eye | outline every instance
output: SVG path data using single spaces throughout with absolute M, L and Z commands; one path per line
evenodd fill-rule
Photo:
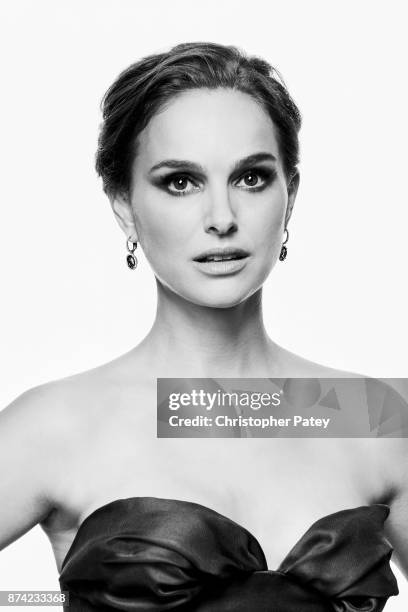
M 163 181 L 167 189 L 170 193 L 174 195 L 179 196 L 187 195 L 198 189 L 198 185 L 187 175 L 183 174 L 174 174 L 167 177 Z M 189 183 L 192 187 L 188 188 Z
M 251 169 L 246 172 L 238 181 L 237 186 L 240 186 L 249 191 L 259 191 L 266 187 L 272 180 L 275 174 L 275 171 L 258 168 L 259 169 Z M 245 185 L 239 185 L 243 181 Z

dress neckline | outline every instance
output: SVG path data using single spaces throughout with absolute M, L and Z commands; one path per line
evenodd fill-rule
M 76 544 L 80 537 L 85 526 L 94 519 L 99 514 L 116 505 L 130 502 L 131 501 L 139 501 L 148 500 L 163 501 L 191 507 L 200 508 L 217 516 L 221 519 L 230 523 L 236 526 L 248 535 L 262 549 L 256 537 L 247 529 L 232 519 L 205 505 L 195 502 L 171 498 L 166 498 L 151 496 L 130 496 L 132 497 L 117 498 L 98 507 L 85 517 L 80 524 L 76 533 L 65 555 L 61 565 L 60 572 L 61 573 Z M 387 516 L 390 510 L 388 504 L 378 503 L 358 506 L 357 507 L 347 508 L 325 515 L 314 521 L 310 525 L 296 543 L 301 541 L 309 530 L 317 523 L 330 518 L 342 512 L 364 512 L 374 507 L 381 507 L 387 510 Z

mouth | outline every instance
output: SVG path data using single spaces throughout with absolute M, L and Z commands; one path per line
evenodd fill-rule
M 244 268 L 248 260 L 250 254 L 246 250 L 230 247 L 232 248 L 217 249 L 209 250 L 202 253 L 193 260 L 199 269 L 204 273 L 211 276 L 223 276 L 233 274 Z
M 243 249 L 237 248 L 228 247 L 223 249 L 214 249 L 206 251 L 202 253 L 198 256 L 194 258 L 194 261 L 201 263 L 212 262 L 219 262 L 235 260 L 239 260 L 248 257 L 249 253 Z

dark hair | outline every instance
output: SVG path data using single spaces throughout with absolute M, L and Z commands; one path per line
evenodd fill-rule
M 236 47 L 206 42 L 177 44 L 167 52 L 146 56 L 123 71 L 104 95 L 101 105 L 103 116 L 96 157 L 96 170 L 103 180 L 104 191 L 109 195 L 129 191 L 131 164 L 137 152 L 137 137 L 155 114 L 174 96 L 189 89 L 208 88 L 230 88 L 249 94 L 264 107 L 277 129 L 278 141 L 286 177 L 290 180 L 295 172 L 299 159 L 299 149 L 298 134 L 301 124 L 300 112 L 288 92 L 282 78 L 275 68 L 261 58 L 247 55 Z

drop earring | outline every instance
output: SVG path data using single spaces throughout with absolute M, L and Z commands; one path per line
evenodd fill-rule
M 130 241 L 130 236 L 126 241 L 126 246 L 128 253 L 126 257 L 126 262 L 128 267 L 133 270 L 136 269 L 137 265 L 138 265 L 138 261 L 134 253 L 137 247 L 137 242 Z M 130 248 L 129 244 L 129 240 L 132 246 Z
M 287 248 L 285 245 L 287 242 L 289 238 L 289 233 L 287 229 L 288 228 L 285 228 L 286 234 L 286 238 L 282 244 L 281 250 L 280 252 L 279 259 L 280 261 L 284 261 L 287 255 Z

